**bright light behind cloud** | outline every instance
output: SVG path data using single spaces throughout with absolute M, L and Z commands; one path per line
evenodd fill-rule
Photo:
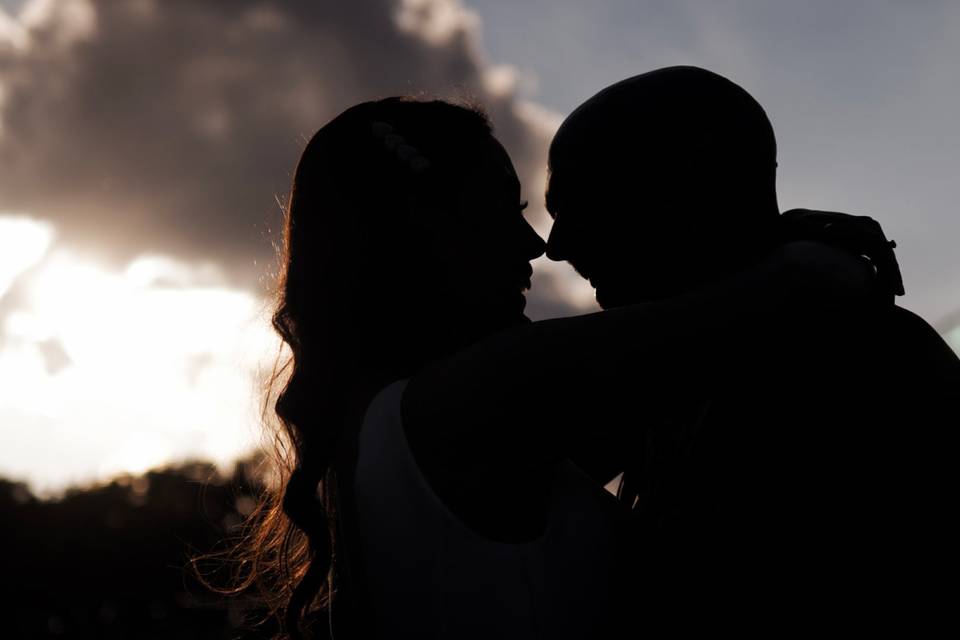
M 258 376 L 276 354 L 276 343 L 266 321 L 264 303 L 246 291 L 226 287 L 214 266 L 186 264 L 163 256 L 144 256 L 117 271 L 49 242 L 53 231 L 46 225 L 25 218 L 0 217 L 0 236 L 17 251 L 5 252 L 0 277 L 6 277 L 7 300 L 0 296 L 3 324 L 0 330 L 0 418 L 5 445 L 0 450 L 0 474 L 27 479 L 39 490 L 57 489 L 68 483 L 98 480 L 122 471 L 137 472 L 178 458 L 201 457 L 225 464 L 258 444 Z
M 16 278 L 39 261 L 47 251 L 53 238 L 53 229 L 51 225 L 20 215 L 0 215 L 0 299 L 4 296 Z

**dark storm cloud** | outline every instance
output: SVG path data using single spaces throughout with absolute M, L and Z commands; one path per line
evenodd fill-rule
M 316 1 L 194 0 L 41 0 L 28 4 L 22 30 L 0 29 L 0 211 L 22 211 L 56 222 L 64 241 L 108 249 L 121 260 L 146 250 L 221 260 L 246 285 L 270 258 L 280 212 L 274 197 L 285 195 L 293 168 L 306 139 L 327 120 L 354 102 L 396 94 L 421 93 L 474 97 L 489 110 L 501 139 L 514 157 L 531 202 L 539 203 L 546 144 L 552 131 L 550 118 L 517 101 L 507 71 L 488 66 L 478 48 L 479 21 L 456 0 L 397 1 L 387 0 Z

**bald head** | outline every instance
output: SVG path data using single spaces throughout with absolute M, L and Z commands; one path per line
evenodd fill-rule
M 770 223 L 778 214 L 775 186 L 776 144 L 773 129 L 763 109 L 745 90 L 720 75 L 695 67 L 669 67 L 629 78 L 604 89 L 576 109 L 563 123 L 550 146 L 547 206 L 556 219 L 548 256 L 570 262 L 594 281 L 602 305 L 600 280 L 612 281 L 625 273 L 614 274 L 609 260 L 596 260 L 596 254 L 625 253 L 647 271 L 642 291 L 633 291 L 623 303 L 668 296 L 696 286 L 707 278 L 705 271 L 729 270 L 741 266 L 762 243 Z M 620 266 L 635 281 L 638 275 L 624 259 Z

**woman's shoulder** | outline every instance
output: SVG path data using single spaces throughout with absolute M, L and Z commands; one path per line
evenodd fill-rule
M 365 413 L 363 421 L 372 420 L 376 419 L 400 410 L 401 402 L 406 389 L 410 381 L 407 377 L 403 379 L 399 379 L 384 386 L 374 395 L 369 404 Z
M 610 576 L 617 557 L 619 510 L 615 500 L 570 463 L 560 463 L 548 475 L 547 525 L 540 536 L 523 542 L 507 542 L 489 537 L 465 521 L 436 490 L 434 479 L 423 474 L 407 441 L 400 409 L 406 382 L 400 380 L 382 389 L 370 404 L 360 432 L 354 496 L 358 522 L 358 546 L 377 627 L 404 635 L 426 634 L 438 624 L 457 630 L 454 637 L 479 637 L 473 627 L 482 619 L 484 630 L 507 637 L 519 627 L 542 627 L 553 637 L 582 637 L 608 614 Z M 490 478 L 481 475 L 473 480 L 482 489 Z

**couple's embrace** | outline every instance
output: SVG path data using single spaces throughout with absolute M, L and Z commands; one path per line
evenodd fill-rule
M 293 355 L 275 408 L 290 444 L 274 514 L 265 521 L 282 544 L 265 547 L 261 567 L 276 564 L 289 590 L 281 593 L 288 633 L 297 637 L 303 621 L 323 636 L 330 604 L 333 634 L 338 637 L 605 638 L 626 621 L 635 631 L 708 625 L 720 615 L 735 624 L 774 620 L 783 625 L 860 605 L 848 590 L 870 588 L 886 598 L 894 577 L 915 576 L 919 540 L 937 541 L 928 505 L 940 498 L 934 459 L 940 441 L 939 413 L 955 397 L 960 363 L 927 324 L 891 302 L 902 290 L 890 243 L 871 219 L 798 209 L 781 216 L 775 194 L 776 148 L 773 131 L 760 105 L 734 83 L 702 69 L 675 66 L 625 80 L 597 94 L 566 119 L 551 146 L 547 206 L 555 221 L 547 243 L 526 223 L 514 166 L 481 113 L 452 103 L 394 98 L 355 105 L 324 126 L 311 140 L 298 163 L 287 213 L 276 327 Z M 532 261 L 544 253 L 553 260 L 567 260 L 595 287 L 603 312 L 531 323 L 523 314 Z M 622 472 L 617 498 L 602 488 Z

